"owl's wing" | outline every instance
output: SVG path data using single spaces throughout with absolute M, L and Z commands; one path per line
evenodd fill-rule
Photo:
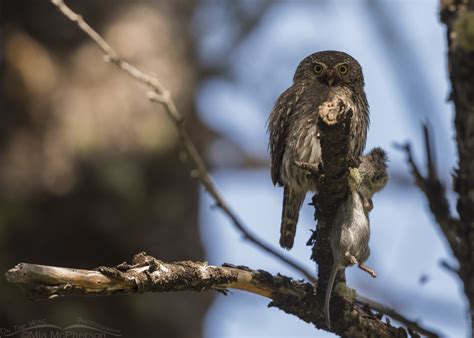
M 295 113 L 296 104 L 299 99 L 299 94 L 296 88 L 293 85 L 280 95 L 269 117 L 267 126 L 270 136 L 269 147 L 271 158 L 271 174 L 273 185 L 283 185 L 280 175 L 283 158 L 292 120 L 292 117 Z

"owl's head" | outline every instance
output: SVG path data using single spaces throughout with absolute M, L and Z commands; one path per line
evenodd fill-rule
M 362 86 L 364 85 L 364 80 L 360 64 L 352 57 L 344 52 L 336 51 L 322 51 L 310 55 L 301 61 L 294 75 L 294 82 L 311 79 L 318 81 L 327 86 L 334 86 L 342 84 L 358 84 Z

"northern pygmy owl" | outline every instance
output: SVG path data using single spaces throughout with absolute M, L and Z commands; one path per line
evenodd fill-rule
M 268 131 L 270 136 L 269 147 L 271 155 L 271 173 L 273 184 L 284 187 L 283 207 L 281 224 L 280 245 L 288 250 L 292 248 L 300 210 L 307 191 L 317 191 L 317 184 L 305 171 L 294 163 L 301 162 L 317 167 L 321 160 L 321 152 L 317 122 L 321 109 L 342 109 L 346 111 L 352 110 L 349 157 L 358 158 L 364 150 L 369 122 L 369 108 L 364 89 L 364 80 L 360 64 L 352 57 L 345 53 L 337 51 L 323 51 L 312 54 L 301 61 L 295 72 L 292 85 L 280 95 L 270 115 L 268 122 Z

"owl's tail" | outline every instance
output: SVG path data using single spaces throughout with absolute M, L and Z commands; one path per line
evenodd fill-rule
M 284 192 L 282 215 L 280 234 L 280 246 L 288 250 L 292 248 L 294 242 L 294 238 L 296 233 L 296 229 L 300 210 L 306 194 L 304 191 L 297 191 L 293 190 L 286 186 L 285 185 Z

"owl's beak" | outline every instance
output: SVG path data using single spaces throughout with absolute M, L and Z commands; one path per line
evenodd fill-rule
M 326 81 L 330 87 L 333 83 L 335 79 L 335 72 L 332 70 L 328 70 L 326 74 Z

